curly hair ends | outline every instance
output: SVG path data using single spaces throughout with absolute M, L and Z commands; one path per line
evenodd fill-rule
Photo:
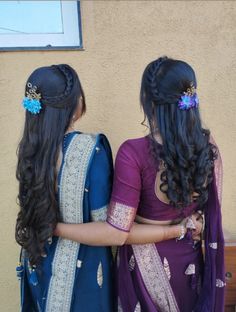
M 215 146 L 210 143 L 210 130 L 203 129 L 198 107 L 192 108 L 188 110 L 180 110 L 178 106 L 178 102 L 181 96 L 192 84 L 196 87 L 196 78 L 193 69 L 186 63 L 182 61 L 170 59 L 166 57 L 162 57 L 148 64 L 145 70 L 142 79 L 140 98 L 146 119 L 148 120 L 150 126 L 151 148 L 158 165 L 163 161 L 164 169 L 161 173 L 161 179 L 160 190 L 166 194 L 171 204 L 177 208 L 181 208 L 190 205 L 194 200 L 201 208 L 208 199 L 208 187 L 213 178 L 214 161 L 217 157 L 217 151 Z M 162 146 L 156 140 L 156 135 L 158 131 L 162 139 Z
M 44 247 L 47 240 L 52 236 L 56 223 L 60 219 L 57 199 L 56 196 L 56 184 L 57 176 L 56 165 L 60 147 L 63 141 L 64 134 L 68 127 L 74 113 L 78 106 L 78 99 L 82 97 L 83 107 L 83 111 L 85 111 L 85 100 L 83 91 L 78 77 L 75 71 L 68 65 L 64 64 L 38 68 L 29 77 L 26 84 L 26 93 L 28 90 L 28 82 L 37 87 L 37 91 L 41 94 L 41 99 L 42 109 L 39 114 L 35 115 L 26 110 L 24 132 L 17 151 L 18 157 L 16 176 L 19 183 L 19 189 L 18 200 L 20 208 L 16 223 L 15 235 L 16 241 L 27 251 L 31 265 L 38 264 L 44 251 Z

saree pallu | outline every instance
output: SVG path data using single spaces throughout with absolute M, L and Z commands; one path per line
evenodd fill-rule
M 170 240 L 152 244 L 124 246 L 118 248 L 116 263 L 116 278 L 118 302 L 118 312 L 224 312 L 224 290 L 225 286 L 224 261 L 224 241 L 222 229 L 221 208 L 222 168 L 220 154 L 215 161 L 213 179 L 209 186 L 208 200 L 202 209 L 205 215 L 204 248 L 204 257 L 201 242 L 194 243 L 190 231 L 181 241 Z M 116 159 L 112 197 L 112 201 L 109 207 L 107 222 L 120 230 L 129 232 L 136 215 L 153 220 L 174 220 L 186 218 L 199 209 L 196 203 L 181 210 L 175 209 L 171 205 L 161 202 L 157 197 L 155 191 L 156 171 L 149 154 L 149 142 L 147 137 L 125 141 L 119 150 Z
M 117 254 L 117 284 L 119 297 L 118 302 L 119 312 L 126 312 L 130 311 L 139 312 L 143 311 L 148 312 L 190 312 L 197 301 L 201 288 L 201 284 L 203 265 L 203 258 L 200 244 L 193 246 L 186 238 L 180 241 L 171 240 L 154 244 L 136 245 L 129 246 L 127 245 L 120 248 Z
M 92 247 L 61 238 L 54 237 L 45 245 L 45 253 L 40 264 L 35 268 L 30 266 L 26 253 L 23 250 L 23 275 L 21 279 L 21 312 L 27 312 L 90 312 L 94 311 L 113 312 L 112 272 L 113 264 L 111 250 L 107 247 Z M 105 136 L 81 134 L 75 132 L 65 136 L 63 150 L 63 158 L 58 180 L 60 216 L 64 223 L 80 223 L 92 221 L 102 221 L 106 220 L 107 204 L 109 203 L 112 179 L 112 158 L 109 144 Z

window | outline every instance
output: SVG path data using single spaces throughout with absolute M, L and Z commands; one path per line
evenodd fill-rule
M 55 0 L 53 1 L 0 1 L 0 50 L 45 50 L 68 49 L 82 49 L 81 23 L 80 6 L 80 1 L 63 1 Z

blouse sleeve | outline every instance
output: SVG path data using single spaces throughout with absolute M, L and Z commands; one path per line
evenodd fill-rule
M 129 141 L 124 142 L 118 151 L 115 163 L 115 172 L 114 177 L 113 188 L 110 205 L 109 204 L 107 222 L 114 227 L 123 231 L 129 232 L 135 217 L 138 206 L 140 201 L 141 181 L 140 165 L 138 163 L 137 157 L 134 149 Z

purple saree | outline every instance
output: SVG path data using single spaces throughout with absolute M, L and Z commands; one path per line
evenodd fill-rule
M 125 245 L 118 249 L 116 262 L 118 311 L 129 312 L 191 312 L 223 312 L 224 298 L 224 242 L 222 230 L 220 206 L 221 198 L 221 184 L 222 171 L 220 157 L 215 164 L 214 179 L 210 187 L 209 198 L 204 208 L 205 220 L 205 230 L 204 234 L 205 248 L 205 255 L 203 260 L 201 242 L 194 244 L 192 240 L 186 236 L 182 241 L 173 240 L 165 241 L 154 244 L 136 245 Z M 108 214 L 107 222 L 113 226 L 123 231 L 129 231 L 135 218 L 136 214 L 147 219 L 164 221 L 184 218 L 190 215 L 199 208 L 195 202 L 181 211 L 159 200 L 155 193 L 156 167 L 149 154 L 149 141 L 148 137 L 137 139 L 129 140 L 124 143 L 117 154 L 112 199 Z

